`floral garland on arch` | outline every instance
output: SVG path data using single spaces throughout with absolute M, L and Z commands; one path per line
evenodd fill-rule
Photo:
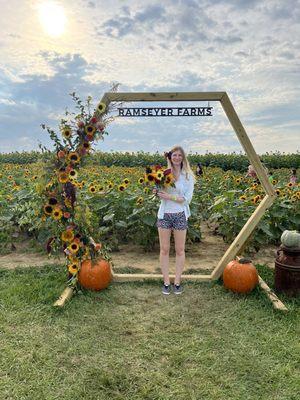
M 99 257 L 109 260 L 109 248 L 99 242 L 99 238 L 92 228 L 90 210 L 81 197 L 80 191 L 83 187 L 84 181 L 80 179 L 80 170 L 84 165 L 96 141 L 103 140 L 103 136 L 107 134 L 106 127 L 114 118 L 108 115 L 116 108 L 117 103 L 110 103 L 109 107 L 101 101 L 92 112 L 91 97 L 87 97 L 86 104 L 73 92 L 71 95 L 76 104 L 77 113 L 65 112 L 66 118 L 61 119 L 59 127 L 61 138 L 51 129 L 45 125 L 40 125 L 47 131 L 54 142 L 55 154 L 40 146 L 44 152 L 47 151 L 50 158 L 46 164 L 40 192 L 43 196 L 44 202 L 42 211 L 44 224 L 49 235 L 46 246 L 48 254 L 56 254 L 63 251 L 65 256 L 69 279 L 67 283 L 71 286 L 76 286 L 82 261 Z M 116 91 L 118 85 L 114 85 L 110 91 Z

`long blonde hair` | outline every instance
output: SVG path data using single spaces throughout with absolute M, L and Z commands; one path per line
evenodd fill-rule
M 191 168 L 188 160 L 186 156 L 185 152 L 181 146 L 176 145 L 176 146 L 173 147 L 169 153 L 170 157 L 167 158 L 168 166 L 168 168 L 172 168 L 173 170 L 173 164 L 171 160 L 171 154 L 176 151 L 180 151 L 182 155 L 182 164 L 181 171 L 185 172 L 187 181 L 189 179 L 189 175 L 192 176 L 193 179 L 195 179 L 195 176 Z

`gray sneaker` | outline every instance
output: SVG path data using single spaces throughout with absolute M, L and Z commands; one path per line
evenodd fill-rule
M 182 294 L 183 290 L 181 285 L 174 285 L 173 292 L 174 290 L 174 294 L 178 295 Z
M 163 284 L 162 290 L 162 294 L 167 295 L 169 295 L 171 292 L 171 286 L 170 284 L 168 285 Z

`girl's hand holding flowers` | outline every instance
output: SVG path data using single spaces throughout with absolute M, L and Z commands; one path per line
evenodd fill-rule
M 163 191 L 158 191 L 157 194 L 159 198 L 167 200 L 171 200 L 171 198 L 170 194 L 167 193 Z

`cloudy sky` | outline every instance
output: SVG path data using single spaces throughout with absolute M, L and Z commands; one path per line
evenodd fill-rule
M 38 149 L 39 142 L 51 148 L 51 141 L 39 125 L 44 122 L 55 129 L 66 108 L 73 110 L 69 93 L 75 91 L 83 100 L 91 94 L 95 105 L 114 82 L 120 83 L 119 91 L 226 91 L 230 98 L 258 154 L 272 151 L 291 152 L 299 151 L 300 127 L 299 119 L 300 111 L 300 0 L 163 0 L 102 1 L 70 0 L 53 1 L 35 0 L 0 0 L 1 11 L 0 20 L 0 152 L 5 152 Z M 213 117 L 139 118 L 117 119 L 108 127 L 109 135 L 96 147 L 105 151 L 163 151 L 175 144 L 182 144 L 186 150 L 200 153 L 241 151 L 241 147 L 219 103 L 213 102 Z M 168 103 L 169 106 L 204 106 L 208 103 Z M 127 106 L 144 106 L 143 102 L 131 104 Z

